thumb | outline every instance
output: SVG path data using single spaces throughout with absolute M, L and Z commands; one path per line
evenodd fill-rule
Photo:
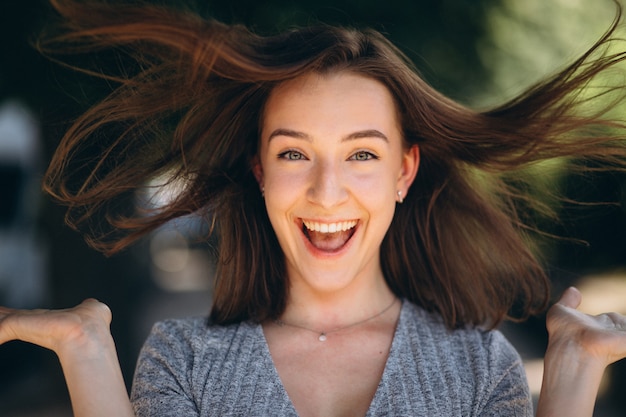
M 582 295 L 578 289 L 574 287 L 570 287 L 566 289 L 557 303 L 566 307 L 576 309 L 580 304 L 582 300 Z

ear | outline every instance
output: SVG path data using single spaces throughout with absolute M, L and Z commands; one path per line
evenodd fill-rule
M 251 161 L 252 165 L 252 171 L 259 185 L 260 189 L 264 189 L 263 174 L 263 169 L 259 158 L 257 154 Z
M 397 183 L 397 190 L 400 194 L 399 195 L 400 200 L 404 199 L 411 185 L 415 178 L 418 171 L 420 159 L 419 145 L 412 145 L 403 155 L 401 171 Z

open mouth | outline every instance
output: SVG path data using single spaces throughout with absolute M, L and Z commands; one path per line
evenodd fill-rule
M 358 221 L 354 220 L 331 223 L 323 223 L 307 220 L 303 220 L 302 230 L 304 234 L 316 249 L 327 252 L 333 252 L 342 248 L 348 242 L 355 232 Z

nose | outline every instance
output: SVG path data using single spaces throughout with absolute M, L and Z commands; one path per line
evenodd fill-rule
M 345 176 L 340 165 L 332 162 L 319 162 L 316 167 L 311 173 L 312 177 L 310 183 L 307 195 L 310 202 L 325 208 L 330 208 L 341 204 L 347 200 L 348 196 L 348 192 L 345 185 Z

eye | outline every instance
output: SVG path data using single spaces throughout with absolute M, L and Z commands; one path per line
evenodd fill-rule
M 278 155 L 279 159 L 283 159 L 295 161 L 300 160 L 305 160 L 306 158 L 301 152 L 294 150 L 288 150 Z
M 351 160 L 360 161 L 364 161 L 374 159 L 379 159 L 373 153 L 366 151 L 359 151 L 350 157 Z

